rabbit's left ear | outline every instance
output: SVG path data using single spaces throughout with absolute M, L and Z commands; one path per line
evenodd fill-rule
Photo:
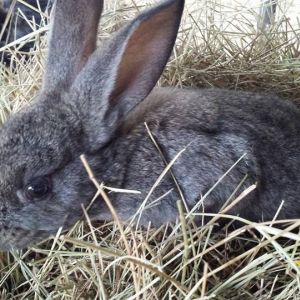
M 99 21 L 103 6 L 103 0 L 56 0 L 55 4 L 52 11 L 48 56 L 42 91 L 49 93 L 60 93 L 69 89 L 74 80 L 87 61 L 90 56 L 94 51 L 96 47 L 97 30 Z
M 100 49 L 94 53 L 75 81 L 73 87 L 77 95 L 77 107 L 81 108 L 81 113 L 86 114 L 82 118 L 83 124 L 92 146 L 96 146 L 107 141 L 125 116 L 131 110 L 147 96 L 153 88 L 160 76 L 170 55 L 175 42 L 183 10 L 184 0 L 169 0 L 141 14 L 115 35 Z

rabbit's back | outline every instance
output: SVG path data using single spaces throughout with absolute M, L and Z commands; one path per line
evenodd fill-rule
M 153 91 L 144 102 L 132 112 L 122 126 L 122 131 L 125 139 L 136 146 L 130 155 L 131 162 L 125 182 L 129 185 L 138 179 L 132 174 L 139 174 L 143 164 L 152 163 L 146 168 L 149 174 L 149 169 L 162 171 L 156 146 L 149 150 L 150 137 L 146 134 L 145 121 L 168 162 L 182 149 L 186 148 L 174 164 L 173 171 L 191 207 L 234 165 L 234 167 L 204 200 L 205 211 L 217 212 L 234 191 L 237 186 L 244 180 L 239 192 L 251 184 L 257 184 L 257 188 L 232 211 L 248 218 L 257 220 L 262 218 L 271 219 L 283 200 L 285 202 L 281 217 L 296 217 L 300 215 L 300 209 L 295 203 L 300 191 L 300 177 L 298 173 L 300 165 L 300 141 L 299 137 L 300 129 L 300 113 L 296 107 L 288 101 L 270 95 L 214 89 L 193 90 L 181 89 L 158 88 Z M 158 188 L 157 196 L 167 190 L 167 179 Z M 149 183 L 155 181 L 148 174 Z M 155 155 L 158 157 L 156 162 L 152 162 Z M 157 175 L 158 171 L 152 173 Z

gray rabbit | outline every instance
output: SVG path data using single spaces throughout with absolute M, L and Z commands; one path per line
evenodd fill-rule
M 109 197 L 121 220 L 125 222 L 137 212 L 156 180 L 166 167 L 145 127 L 145 121 L 168 163 L 184 148 L 172 167 L 153 192 L 140 218 L 140 225 L 147 225 L 149 221 L 154 226 L 173 221 L 178 217 L 176 202 L 180 198 L 173 174 L 182 190 L 187 205 L 190 210 L 212 186 L 235 164 L 232 169 L 204 200 L 198 210 L 208 212 L 217 212 L 241 182 L 240 191 L 255 183 L 258 187 L 229 212 L 255 221 L 272 219 L 284 199 L 284 204 L 279 214 L 280 218 L 300 218 L 299 196 L 300 192 L 300 113 L 294 105 L 275 96 L 214 89 L 192 89 L 154 88 L 171 53 L 176 37 L 185 0 L 167 0 L 142 13 L 103 44 L 100 49 L 96 49 L 96 33 L 103 4 L 101 0 L 57 0 L 54 10 L 49 46 L 49 54 L 42 88 L 35 103 L 9 119 L 0 131 L 0 250 L 21 248 L 54 234 L 60 227 L 68 228 L 83 216 L 81 204 L 88 206 L 96 191 L 80 159 L 80 155 L 84 153 L 99 182 L 117 188 L 139 190 L 142 194 L 120 193 L 110 193 Z M 89 210 L 92 219 L 108 220 L 113 217 L 100 196 Z

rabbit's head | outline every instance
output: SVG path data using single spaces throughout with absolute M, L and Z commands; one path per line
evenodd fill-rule
M 184 4 L 184 0 L 168 0 L 153 8 L 142 13 L 103 44 L 100 49 L 96 49 L 96 39 L 98 23 L 102 8 L 102 0 L 57 0 L 54 8 L 50 38 L 48 59 L 42 88 L 35 103 L 10 118 L 0 131 L 0 249 L 9 249 L 20 248 L 46 237 L 55 232 L 61 227 L 65 228 L 75 223 L 82 215 L 81 205 L 88 205 L 95 191 L 87 176 L 79 157 L 82 153 L 92 154 L 98 152 L 113 139 L 120 124 L 127 114 L 147 96 L 157 81 L 168 59 L 175 41 Z

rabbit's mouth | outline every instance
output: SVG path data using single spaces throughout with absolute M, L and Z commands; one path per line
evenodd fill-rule
M 75 222 L 73 217 L 70 217 L 70 214 L 66 214 L 62 221 L 61 225 L 53 224 L 52 228 L 48 227 L 47 229 L 41 229 L 43 228 L 38 229 L 26 228 L 17 226 L 13 226 L 12 224 L 7 225 L 0 222 L 0 251 L 5 251 L 20 250 L 24 248 L 30 247 L 32 245 L 47 239 L 52 235 L 56 235 L 59 229 L 62 228 L 66 230 L 72 226 Z M 80 220 L 79 216 L 76 220 Z
M 33 231 L 25 230 L 21 228 L 8 228 L 5 226 L 0 228 L 0 251 L 6 251 L 19 250 L 29 246 L 33 243 L 36 243 L 44 239 L 48 238 L 50 233 L 46 231 L 39 231 L 41 230 Z
M 58 229 L 61 227 L 65 228 L 67 222 L 65 221 L 68 219 L 68 215 L 66 215 L 61 226 L 53 224 L 51 229 L 49 225 L 43 228 L 43 226 L 38 226 L 42 224 L 30 224 L 32 226 L 25 226 L 29 224 L 23 223 L 24 226 L 8 222 L 2 223 L 0 221 L 0 251 L 4 251 L 19 250 L 28 247 L 41 241 L 48 238 L 52 234 L 56 234 Z

